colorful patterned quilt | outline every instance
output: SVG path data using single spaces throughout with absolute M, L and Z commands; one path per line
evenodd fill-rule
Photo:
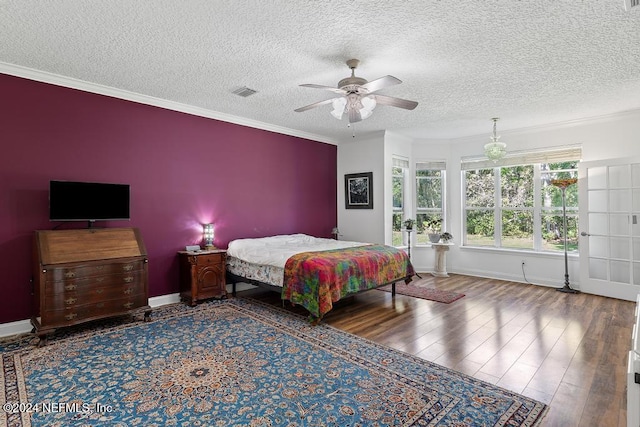
M 286 261 L 282 294 L 282 298 L 304 307 L 311 313 L 312 320 L 318 320 L 333 308 L 333 303 L 346 296 L 401 280 L 410 281 L 415 271 L 406 253 L 396 248 L 384 245 L 369 245 L 350 248 L 315 252 L 304 252 L 292 256 Z

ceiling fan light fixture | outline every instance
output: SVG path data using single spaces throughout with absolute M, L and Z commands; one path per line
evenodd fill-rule
M 360 113 L 361 117 L 363 120 L 371 116 L 371 115 L 377 104 L 377 103 L 374 97 L 370 96 L 366 96 L 361 98 L 361 101 L 362 109 L 360 109 Z
M 299 86 L 327 90 L 342 96 L 336 98 L 323 100 L 294 110 L 296 112 L 303 112 L 321 106 L 331 104 L 333 109 L 329 113 L 340 121 L 344 114 L 348 115 L 349 124 L 358 122 L 371 116 L 373 111 L 378 104 L 397 107 L 409 110 L 415 109 L 418 104 L 417 102 L 384 95 L 373 94 L 383 89 L 402 83 L 399 79 L 389 75 L 371 81 L 355 76 L 355 70 L 360 62 L 356 59 L 352 59 L 346 62 L 351 70 L 351 76 L 340 80 L 337 87 L 314 84 L 303 84 Z
M 491 142 L 487 143 L 484 147 L 484 151 L 487 158 L 495 163 L 501 159 L 506 156 L 506 143 L 499 141 L 500 137 L 496 133 L 496 124 L 499 118 L 492 118 L 493 122 L 493 134 L 490 138 Z
M 335 98 L 332 102 L 333 110 L 331 111 L 331 115 L 337 119 L 340 120 L 342 119 L 342 116 L 345 111 L 346 104 L 347 102 L 345 97 L 341 97 L 339 98 Z

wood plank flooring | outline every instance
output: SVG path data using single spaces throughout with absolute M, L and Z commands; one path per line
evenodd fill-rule
M 422 279 L 414 280 L 413 285 L 428 286 L 463 293 L 465 297 L 450 304 L 446 304 L 399 295 L 394 298 L 387 292 L 372 290 L 340 302 L 322 320 L 332 326 L 462 372 L 551 405 L 544 426 L 626 427 L 626 370 L 627 356 L 630 349 L 635 303 L 586 294 L 566 294 L 547 287 L 458 275 L 447 278 L 436 278 L 424 273 Z M 239 293 L 278 306 L 282 305 L 279 294 L 261 289 L 253 289 Z M 289 310 L 304 313 L 298 306 Z

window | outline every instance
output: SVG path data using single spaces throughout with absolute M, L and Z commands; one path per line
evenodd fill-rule
M 485 160 L 462 161 L 464 192 L 465 196 L 464 209 L 465 245 L 543 251 L 564 251 L 564 234 L 562 208 L 562 191 L 551 184 L 552 179 L 565 178 L 577 178 L 577 167 L 581 154 L 580 148 L 568 148 L 562 150 L 507 156 L 498 167 Z M 566 189 L 567 237 L 569 250 L 576 251 L 578 246 L 578 189 L 576 184 Z
M 541 198 L 541 227 L 543 250 L 557 250 L 564 251 L 562 200 L 562 190 L 552 185 L 551 180 L 556 179 L 577 178 L 577 167 L 578 161 L 569 161 L 541 165 L 541 181 L 542 185 Z M 565 206 L 567 226 L 567 251 L 578 251 L 578 185 L 571 185 L 565 189 Z
M 393 158 L 392 175 L 393 206 L 392 229 L 392 246 L 402 246 L 404 243 L 402 228 L 403 222 L 405 219 L 405 191 L 406 187 L 405 182 L 408 171 L 409 164 L 407 160 L 397 158 Z
M 428 234 L 431 228 L 435 232 L 439 233 L 445 230 L 443 221 L 445 217 L 444 212 L 444 196 L 446 164 L 443 162 L 418 162 L 416 165 L 416 233 L 415 241 L 417 245 L 429 243 Z

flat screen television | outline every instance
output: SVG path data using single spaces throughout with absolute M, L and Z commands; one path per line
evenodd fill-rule
M 86 221 L 90 222 L 109 220 L 130 220 L 130 186 L 126 184 L 62 181 L 51 180 L 49 194 L 49 221 Z

